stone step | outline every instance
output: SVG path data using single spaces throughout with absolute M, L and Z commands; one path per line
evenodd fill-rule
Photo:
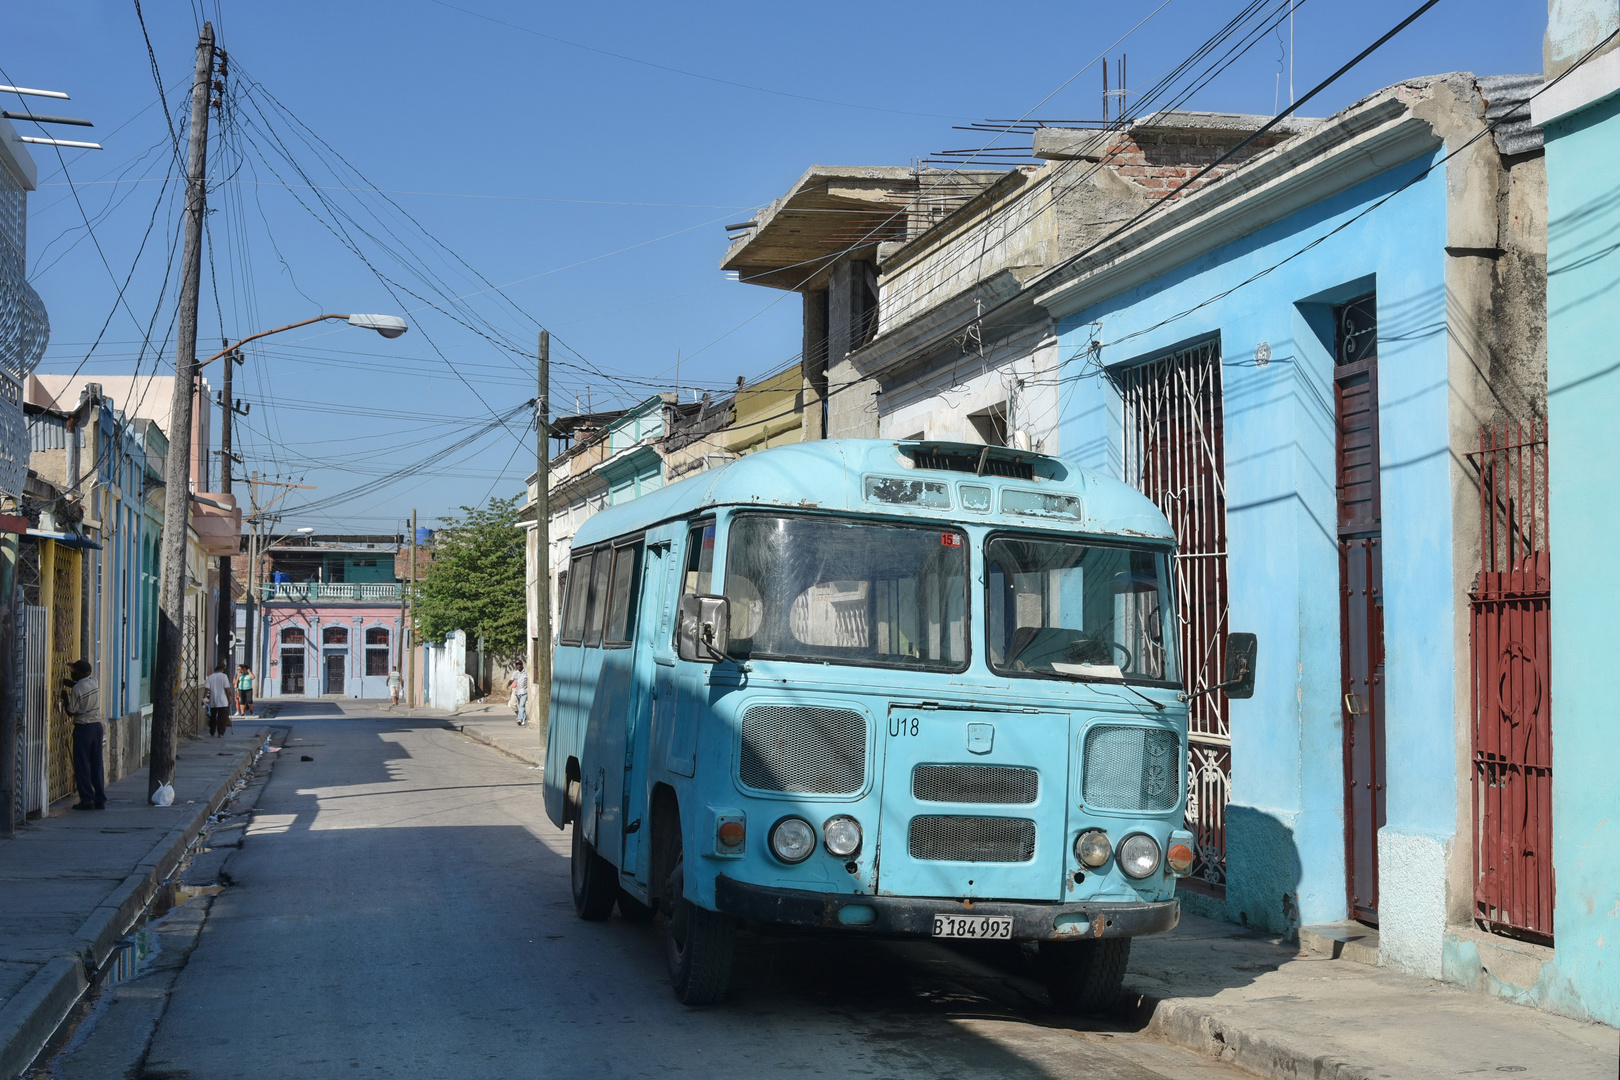
M 1381 965 L 1379 933 L 1378 929 L 1355 921 L 1344 921 L 1301 927 L 1299 931 L 1300 944 L 1303 951 L 1331 959 L 1341 959 L 1376 967 Z

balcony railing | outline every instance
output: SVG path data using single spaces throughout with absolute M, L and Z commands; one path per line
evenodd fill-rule
M 399 602 L 403 596 L 403 583 L 347 583 L 279 582 L 261 586 L 261 593 L 263 601 L 334 602 Z

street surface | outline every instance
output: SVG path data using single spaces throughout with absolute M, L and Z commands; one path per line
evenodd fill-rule
M 211 903 L 188 960 L 165 953 L 178 972 L 138 1077 L 219 1080 L 235 1077 L 732 1077 L 823 1076 L 1006 1078 L 1084 1077 L 1111 1080 L 1238 1077 L 1248 1075 L 1105 1023 L 1076 1022 L 1047 1012 L 1032 982 L 932 944 L 743 937 L 731 998 L 720 1008 L 689 1010 L 670 996 L 657 926 L 576 920 L 569 897 L 568 837 L 544 820 L 538 771 L 428 719 L 390 715 L 372 704 L 292 704 L 271 722 L 289 728 L 242 845 L 223 865 L 228 888 L 176 910 L 195 922 L 194 905 Z M 119 1023 L 115 1005 L 101 1038 L 80 1036 L 53 1066 L 59 1077 L 110 1075 L 106 1046 L 92 1062 L 88 1049 L 113 1037 L 145 1039 L 139 1024 Z M 136 995 L 144 979 L 116 991 Z

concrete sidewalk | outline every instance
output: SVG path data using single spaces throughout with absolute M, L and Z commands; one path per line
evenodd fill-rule
M 453 713 L 416 709 L 417 716 L 426 713 L 444 717 L 464 735 L 532 765 L 543 765 L 545 749 L 538 726 L 533 723 L 523 727 L 517 727 L 514 710 L 505 703 L 492 704 L 472 703 Z
M 1504 1073 L 1569 1080 L 1613 1080 L 1620 1062 L 1620 1031 L 1531 1009 L 1434 981 L 1356 962 L 1300 953 L 1298 946 L 1220 922 L 1186 915 L 1170 934 L 1135 939 L 1126 984 L 1138 997 L 1138 1018 L 1157 1036 L 1265 1076 L 1327 1080 L 1393 1080 Z
M 148 805 L 145 768 L 108 787 L 107 810 L 79 812 L 67 809 L 68 801 L 49 817 L 27 825 L 9 842 L 0 842 L 0 1077 L 11 1077 L 26 1067 L 166 878 L 174 871 L 210 816 L 250 767 L 268 731 L 259 718 L 239 718 L 226 738 L 182 740 L 175 777 L 176 804 L 161 808 Z

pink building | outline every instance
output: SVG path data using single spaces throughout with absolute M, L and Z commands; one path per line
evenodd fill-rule
M 393 577 L 399 538 L 392 536 L 293 537 L 268 551 L 268 581 L 260 589 L 255 631 L 259 693 L 262 698 L 339 696 L 371 699 L 388 698 L 387 680 L 391 670 L 403 667 L 403 585 Z

